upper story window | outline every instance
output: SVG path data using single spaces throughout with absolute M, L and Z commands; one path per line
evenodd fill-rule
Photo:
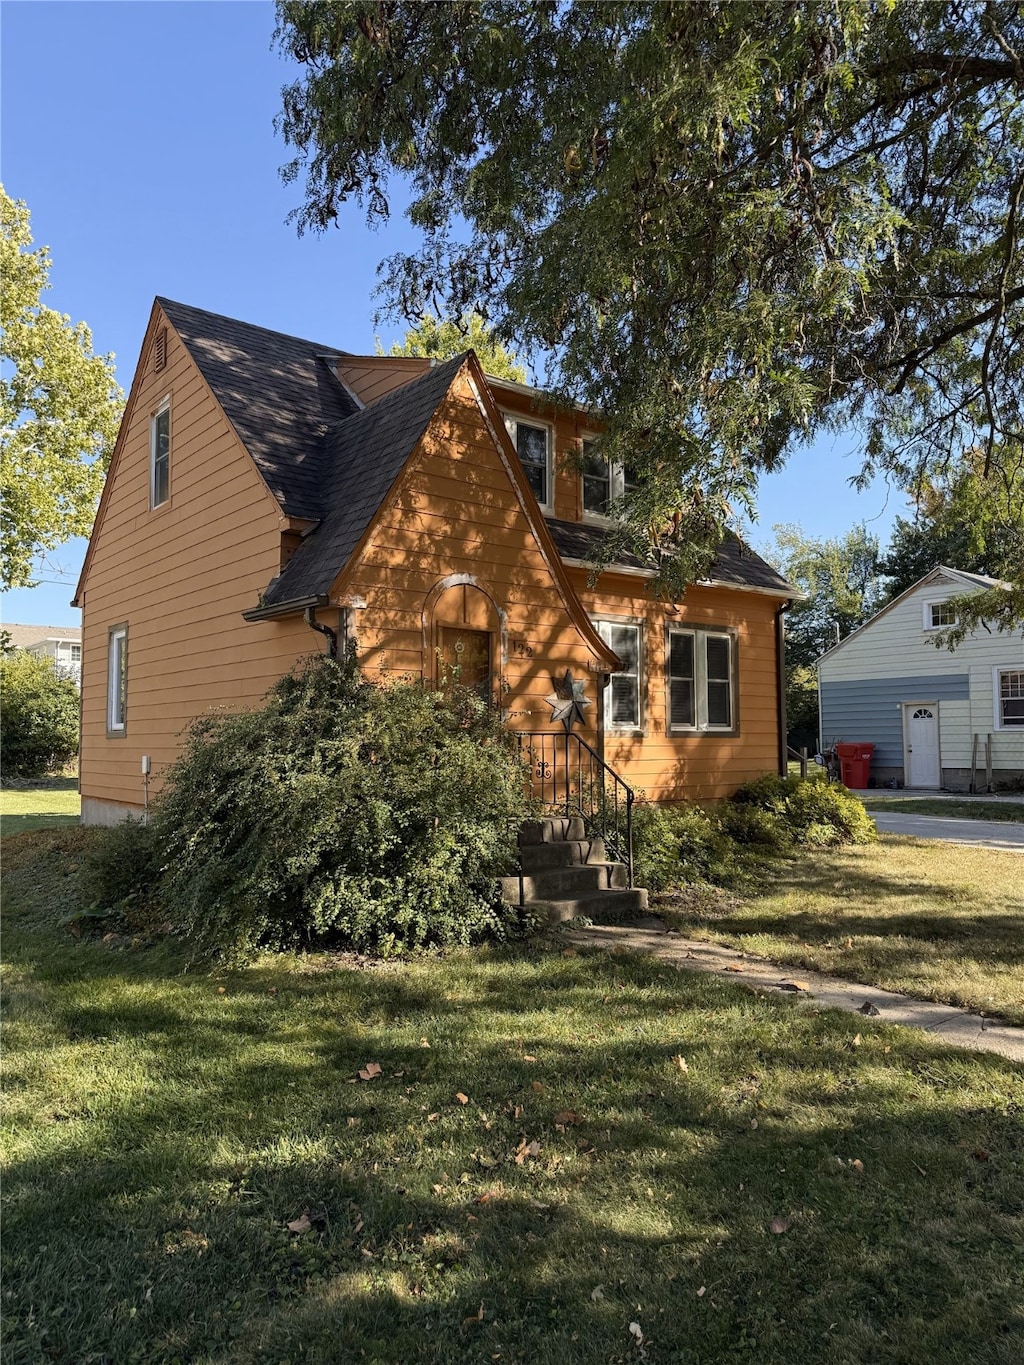
M 612 674 L 604 693 L 604 726 L 606 731 L 638 731 L 642 725 L 642 633 L 640 624 L 597 621 L 596 627 L 601 637 L 621 659 L 622 671 Z
M 80 644 L 76 643 L 72 643 L 70 646 L 70 656 L 72 661 L 79 662 L 81 661 L 82 653 L 82 648 Z
M 543 424 L 505 415 L 504 419 L 507 431 L 516 449 L 530 485 L 541 507 L 551 510 L 553 504 L 551 468 L 551 429 Z
M 668 727 L 670 731 L 731 732 L 735 730 L 736 696 L 736 656 L 734 635 L 730 632 L 698 629 L 670 629 L 668 633 Z
M 125 733 L 126 723 L 127 651 L 127 626 L 121 625 L 110 629 L 108 640 L 107 726 L 108 735 L 121 735 Z
M 155 508 L 166 502 L 169 496 L 170 415 L 170 401 L 166 398 L 151 419 L 150 432 L 150 491 L 151 507 Z
M 612 501 L 637 488 L 637 482 L 623 466 L 608 461 L 596 455 L 596 441 L 585 437 L 582 443 L 583 465 L 583 515 L 607 517 Z
M 994 673 L 995 724 L 997 729 L 1024 729 L 1024 669 L 1014 668 L 995 668 Z
M 926 602 L 924 606 L 924 630 L 934 630 L 948 628 L 956 625 L 957 619 L 955 611 L 948 602 Z

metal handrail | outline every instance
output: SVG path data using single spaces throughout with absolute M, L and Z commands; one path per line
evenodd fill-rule
M 587 741 L 573 731 L 549 732 L 516 731 L 515 736 L 519 757 L 529 765 L 532 793 L 546 808 L 564 811 L 566 818 L 581 817 L 589 837 L 602 838 L 617 860 L 626 866 L 628 888 L 633 888 L 633 845 L 632 814 L 635 797 L 633 790 Z

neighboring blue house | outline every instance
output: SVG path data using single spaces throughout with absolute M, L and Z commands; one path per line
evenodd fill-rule
M 935 648 L 935 633 L 956 620 L 947 600 L 968 591 L 998 586 L 998 580 L 939 566 L 818 660 L 821 736 L 823 747 L 838 741 L 875 744 L 871 777 L 876 786 L 896 782 L 909 788 L 961 790 L 1011 786 L 1024 780 L 1024 632 L 975 631 L 953 651 Z

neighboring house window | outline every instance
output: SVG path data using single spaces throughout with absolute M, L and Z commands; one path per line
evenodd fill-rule
M 112 734 L 121 734 L 125 732 L 126 718 L 127 648 L 127 627 L 119 626 L 110 630 L 108 640 L 108 670 L 107 725 L 108 732 Z
M 634 731 L 641 729 L 641 627 L 637 624 L 623 624 L 606 621 L 596 622 L 597 629 L 602 638 L 621 659 L 622 670 L 611 675 L 604 693 L 604 724 L 607 731 L 623 730 Z
M 155 508 L 167 501 L 169 494 L 170 415 L 169 410 L 169 399 L 165 401 L 151 419 L 150 446 L 150 479 L 151 507 Z
M 70 657 L 73 662 L 80 662 L 82 655 L 82 648 L 80 644 L 76 643 L 72 643 L 70 646 Z
M 634 490 L 638 485 L 628 469 L 599 457 L 595 452 L 596 441 L 585 437 L 582 443 L 583 465 L 583 507 L 585 515 L 608 516 L 611 502 L 625 494 Z
M 725 732 L 735 730 L 736 694 L 736 654 L 734 637 L 730 632 L 696 629 L 670 629 L 668 633 L 668 722 L 670 731 Z
M 955 611 L 948 602 L 929 602 L 924 605 L 924 629 L 929 630 L 934 630 L 952 627 L 956 625 L 957 619 Z
M 997 729 L 1024 728 L 1024 669 L 995 668 L 994 672 L 995 694 L 995 724 Z
M 550 427 L 506 416 L 505 421 L 506 428 L 515 446 L 529 483 L 541 507 L 550 507 L 552 503 L 550 458 L 551 450 Z

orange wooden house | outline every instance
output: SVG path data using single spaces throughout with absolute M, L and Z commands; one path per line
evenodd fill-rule
M 451 662 L 504 709 L 510 726 L 524 732 L 563 732 L 554 711 L 568 671 L 582 705 L 581 737 L 639 793 L 655 801 L 714 800 L 786 760 L 781 686 L 782 612 L 796 593 L 763 560 L 734 540 L 724 547 L 710 581 L 692 587 L 681 604 L 657 602 L 648 590 L 654 573 L 637 560 L 615 565 L 590 584 L 588 566 L 623 474 L 591 457 L 579 471 L 590 431 L 585 413 L 554 410 L 534 389 L 485 377 L 473 353 L 447 362 L 356 356 L 159 298 L 154 305 L 75 599 L 83 610 L 82 809 L 85 823 L 108 823 L 141 810 L 193 718 L 213 708 L 250 707 L 300 656 L 354 642 L 361 668 L 373 676 L 421 679 L 430 686 Z

